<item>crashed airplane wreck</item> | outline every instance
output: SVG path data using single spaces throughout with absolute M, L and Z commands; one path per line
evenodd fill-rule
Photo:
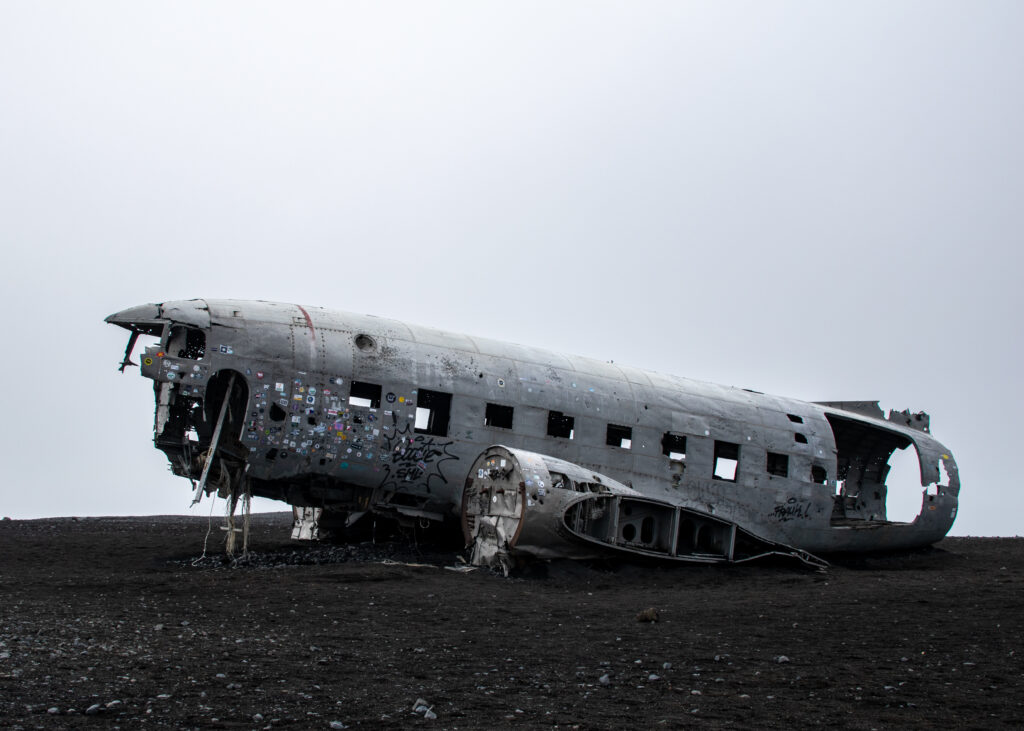
M 931 436 L 927 413 L 882 412 L 876 402 L 806 402 L 368 316 L 272 302 L 198 299 L 137 306 L 105 319 L 132 332 L 120 370 L 129 366 L 140 335 L 158 338 L 139 355 L 142 376 L 154 380 L 156 406 L 154 442 L 167 455 L 173 473 L 192 480 L 196 499 L 215 491 L 231 500 L 231 513 L 240 497 L 259 496 L 289 503 L 295 515 L 294 538 L 316 539 L 374 516 L 407 525 L 460 527 L 475 564 L 507 568 L 519 559 L 627 556 L 696 563 L 733 562 L 780 554 L 820 566 L 815 554 L 906 549 L 932 544 L 945 536 L 957 515 L 959 473 L 949 450 Z M 923 491 L 920 514 L 910 523 L 886 520 L 887 478 L 892 454 L 910 448 L 917 452 Z

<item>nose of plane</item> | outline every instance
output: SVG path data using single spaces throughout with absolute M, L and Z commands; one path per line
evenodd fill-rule
M 150 303 L 129 308 L 105 317 L 105 322 L 119 326 L 137 333 L 159 334 L 163 325 L 161 318 L 161 307 L 157 304 Z
M 124 326 L 132 323 L 147 322 L 152 322 L 160 317 L 160 309 L 159 305 L 151 303 L 128 308 L 110 315 L 105 318 L 105 322 Z
M 171 301 L 159 303 L 151 303 L 129 308 L 113 314 L 105 318 L 105 322 L 116 325 L 135 332 L 156 335 L 160 334 L 165 324 L 169 322 L 193 326 L 199 328 L 209 328 L 211 323 L 210 310 L 205 300 L 198 299 Z

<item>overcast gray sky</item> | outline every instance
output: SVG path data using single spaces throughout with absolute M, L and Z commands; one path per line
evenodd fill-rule
M 882 406 L 930 411 L 933 433 L 955 452 L 963 483 L 955 534 L 1020 535 L 1022 296 L 1024 2 L 669 2 L 59 3 L 34 1 L 0 3 L 0 238 L 3 244 L 3 376 L 8 406 L 0 426 L 4 460 L 0 516 L 186 513 L 191 492 L 152 445 L 152 383 L 133 371 L 116 373 L 127 335 L 101 319 L 132 304 L 194 297 L 268 299 L 369 313 L 805 399 L 882 400 Z

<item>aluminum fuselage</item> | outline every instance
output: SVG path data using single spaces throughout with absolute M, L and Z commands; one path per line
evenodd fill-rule
M 955 519 L 960 480 L 950 451 L 929 434 L 926 414 L 883 414 L 865 403 L 825 406 L 481 338 L 464 336 L 376 317 L 263 301 L 191 300 L 134 307 L 110 316 L 106 321 L 161 338 L 141 355 L 143 375 L 156 381 L 156 439 L 178 473 L 195 479 L 203 448 L 209 445 L 215 394 L 224 399 L 226 375 L 233 374 L 239 399 L 229 418 L 235 457 L 243 463 L 253 494 L 350 512 L 369 510 L 417 519 L 442 519 L 457 514 L 469 467 L 488 446 L 497 444 L 549 455 L 607 475 L 647 496 L 720 516 L 774 540 L 814 552 L 885 550 L 930 544 L 944 537 Z M 887 462 L 894 449 L 912 447 L 917 451 L 922 477 L 922 511 L 913 523 L 885 521 Z

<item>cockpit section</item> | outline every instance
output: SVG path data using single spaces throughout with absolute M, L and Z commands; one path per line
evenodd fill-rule
M 107 322 L 125 328 L 131 333 L 121 368 L 138 365 L 143 376 L 153 380 L 156 403 L 154 423 L 154 444 L 168 456 L 174 474 L 197 480 L 204 470 L 205 458 L 215 440 L 222 457 L 242 459 L 248 451 L 240 441 L 248 399 L 248 386 L 242 374 L 223 367 L 215 370 L 208 355 L 209 311 L 203 300 L 142 305 L 124 310 L 106 318 Z M 138 363 L 131 361 L 141 335 L 157 339 L 142 349 Z

